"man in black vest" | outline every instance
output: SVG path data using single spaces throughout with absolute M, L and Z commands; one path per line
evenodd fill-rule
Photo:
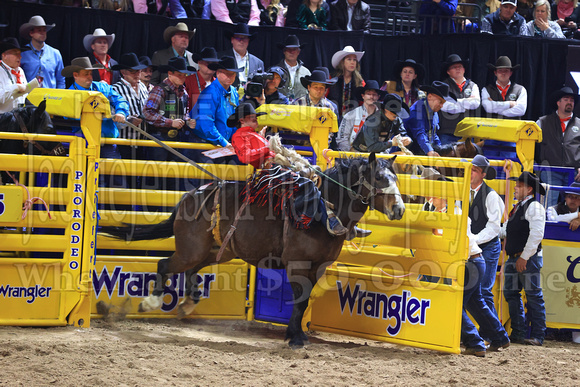
M 477 155 L 472 159 L 471 182 L 469 216 L 471 220 L 471 230 L 476 242 L 481 249 L 485 264 L 485 274 L 481 281 L 481 293 L 486 304 L 493 313 L 497 315 L 492 290 L 495 282 L 499 257 L 501 250 L 501 244 L 498 237 L 501 227 L 501 220 L 504 204 L 500 196 L 484 182 L 484 179 L 491 180 L 495 178 L 497 172 L 491 167 L 487 158 L 481 155 Z M 482 327 L 482 335 L 487 338 L 484 327 Z
M 487 15 L 482 21 L 481 32 L 498 35 L 520 35 L 520 29 L 525 22 L 526 22 L 524 18 L 516 12 L 517 4 L 517 0 L 502 0 L 500 7 L 496 12 Z
M 443 64 L 442 73 L 442 78 L 447 78 L 443 81 L 448 84 L 450 90 L 454 93 L 457 98 L 457 103 L 445 102 L 440 113 L 440 127 L 438 135 L 443 145 L 455 142 L 460 139 L 453 134 L 458 123 L 465 117 L 474 117 L 478 116 L 476 109 L 480 108 L 480 93 L 478 85 L 472 81 L 465 78 L 465 67 L 468 62 L 461 59 L 459 55 L 455 54 L 451 54 Z
M 211 7 L 211 12 L 215 19 L 227 23 L 233 24 L 238 23 L 242 23 L 255 26 L 258 26 L 260 22 L 260 10 L 256 1 L 252 0 L 212 0 L 210 5 Z
M 575 180 L 580 182 L 580 119 L 574 115 L 574 108 L 579 96 L 573 92 L 571 88 L 564 87 L 553 94 L 550 99 L 552 107 L 557 111 L 540 118 L 537 122 L 538 126 L 542 129 L 542 142 L 538 145 L 537 162 L 543 165 L 561 167 L 570 167 L 574 168 Z M 564 186 L 568 185 L 569 174 L 555 171 L 541 171 L 541 179 L 551 185 Z M 552 195 L 548 194 L 548 205 L 552 205 L 556 203 L 557 199 L 557 194 Z
M 545 220 L 545 209 L 536 199 L 536 192 L 544 196 L 546 192 L 540 180 L 534 173 L 524 172 L 517 178 L 509 178 L 516 181 L 515 196 L 518 202 L 511 212 L 508 220 L 505 224 L 500 235 L 504 234 L 506 241 L 505 250 L 509 257 L 505 265 L 505 272 L 504 295 L 509 307 L 512 331 L 510 339 L 513 343 L 541 346 L 544 340 L 546 327 L 546 314 L 542 291 L 540 284 L 540 270 L 543 265 L 542 247 L 541 243 L 544 234 Z M 526 291 L 528 318 L 531 325 L 530 338 L 526 338 L 528 332 L 521 296 L 522 289 Z

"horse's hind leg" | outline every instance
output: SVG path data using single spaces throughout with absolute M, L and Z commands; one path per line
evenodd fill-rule
M 148 312 L 160 308 L 162 303 L 163 293 L 165 285 L 171 273 L 170 274 L 168 270 L 169 260 L 174 256 L 162 259 L 158 261 L 157 271 L 157 275 L 155 280 L 154 289 L 151 295 L 147 297 L 139 304 L 138 311 L 142 313 L 143 312 Z
M 304 289 L 305 286 L 309 286 L 309 284 L 303 283 L 292 282 L 291 285 L 294 297 L 294 305 L 291 317 L 287 328 L 285 340 L 289 340 L 289 346 L 292 348 L 300 348 L 309 343 L 308 338 L 302 328 L 302 320 L 309 301 L 309 296 L 312 289 L 312 285 L 308 289 Z

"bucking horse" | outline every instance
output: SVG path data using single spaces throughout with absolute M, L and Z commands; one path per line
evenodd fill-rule
M 242 208 L 248 182 L 214 182 L 207 187 L 196 189 L 184 195 L 167 220 L 153 225 L 136 225 L 126 224 L 122 227 L 105 227 L 100 230 L 119 239 L 134 240 L 147 240 L 167 238 L 174 235 L 176 249 L 173 255 L 158 262 L 157 277 L 152 294 L 143 300 L 138 307 L 141 312 L 151 311 L 161 306 L 164 285 L 172 275 L 186 271 L 186 298 L 180 303 L 178 312 L 181 317 L 191 313 L 201 297 L 196 281 L 198 271 L 211 264 L 222 263 L 238 257 L 250 264 L 260 267 L 266 257 L 278 257 L 289 274 L 288 278 L 292 288 L 294 304 L 286 334 L 290 347 L 301 347 L 309 341 L 302 328 L 301 323 L 312 289 L 327 267 L 337 259 L 346 236 L 331 236 L 322 222 L 313 221 L 307 229 L 292 227 L 286 204 L 280 202 L 280 193 L 272 192 L 264 196 L 270 200 L 253 202 Z M 346 228 L 352 229 L 369 207 L 384 213 L 391 220 L 401 219 L 405 210 L 397 185 L 397 178 L 393 168 L 394 157 L 390 159 L 376 159 L 373 153 L 369 158 L 354 158 L 337 160 L 336 165 L 321 174 L 320 190 L 323 198 L 334 206 L 334 211 Z M 225 248 L 218 252 L 221 243 L 225 243 Z

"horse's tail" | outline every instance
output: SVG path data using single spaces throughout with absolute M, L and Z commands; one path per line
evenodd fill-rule
M 174 235 L 173 225 L 181 200 L 175 207 L 171 215 L 168 219 L 164 220 L 159 223 L 150 225 L 146 224 L 130 224 L 124 223 L 123 227 L 109 226 L 101 227 L 98 231 L 109 234 L 116 239 L 122 239 L 128 241 L 134 241 L 160 239 L 168 238 Z

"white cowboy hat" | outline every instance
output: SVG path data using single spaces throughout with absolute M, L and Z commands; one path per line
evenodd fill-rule
M 347 46 L 342 50 L 337 52 L 333 55 L 331 63 L 334 68 L 337 68 L 338 65 L 343 58 L 349 55 L 356 55 L 357 61 L 361 62 L 360 61 L 365 52 L 364 51 L 360 52 L 355 51 L 353 47 L 351 46 Z
M 184 32 L 188 33 L 189 39 L 192 39 L 196 31 L 194 28 L 193 31 L 189 31 L 187 24 L 181 22 L 176 25 L 177 26 L 173 26 L 167 27 L 164 31 L 163 36 L 164 40 L 167 44 L 171 44 L 171 39 L 174 34 L 178 32 Z
M 51 25 L 47 25 L 42 17 L 38 15 L 30 18 L 29 22 L 22 25 L 19 30 L 21 37 L 30 40 L 29 32 L 36 27 L 46 27 L 48 31 L 56 26 L 54 23 Z
M 100 28 L 96 28 L 93 33 L 94 34 L 89 34 L 84 37 L 83 40 L 83 45 L 87 52 L 93 52 L 93 48 L 92 50 L 91 46 L 96 38 L 104 38 L 108 41 L 109 49 L 113 43 L 115 39 L 115 34 L 107 35 L 107 34 L 104 30 Z

